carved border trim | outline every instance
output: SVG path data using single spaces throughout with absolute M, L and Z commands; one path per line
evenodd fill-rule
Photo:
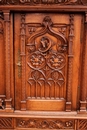
M 82 5 L 87 4 L 87 2 L 84 2 L 84 0 L 72 0 L 74 1 L 70 0 L 60 0 L 62 1 L 58 0 L 0 0 L 0 5 L 23 5 L 21 4 L 30 5 L 34 5 L 45 4 L 43 5 L 47 4 L 51 4 L 54 5 L 55 4 L 59 6 L 62 5 Z
M 72 50 L 73 46 L 74 30 L 74 15 L 72 14 L 70 14 L 70 26 L 69 39 L 69 44 L 68 57 L 68 77 L 67 81 L 68 79 L 67 84 L 67 96 L 66 107 L 66 111 L 71 111 L 71 99 L 72 95 L 71 97 L 72 82 L 72 77 L 73 63 L 73 50 L 72 52 L 73 48 Z
M 84 39 L 85 43 L 83 45 L 83 49 L 82 62 L 82 66 L 81 79 L 82 79 L 81 84 L 81 90 L 80 95 L 81 93 L 80 106 L 80 111 L 86 111 L 86 100 L 87 96 L 86 98 L 87 94 L 86 96 L 87 86 L 87 11 L 85 14 L 85 23 L 84 28 L 85 26 L 84 33 L 84 37 L 85 41 Z
M 12 101 L 11 96 L 11 91 L 10 93 L 11 89 L 11 79 L 10 81 L 11 75 L 11 64 L 10 49 L 10 14 L 9 9 L 8 11 L 4 11 L 3 14 L 4 14 L 4 18 L 5 32 L 4 30 L 5 34 L 5 57 L 6 71 L 5 69 L 6 73 L 5 76 L 6 74 L 6 92 L 5 107 L 8 112 L 8 109 L 12 110 L 10 109 L 12 109 L 11 102 Z
M 52 119 L 39 119 L 41 120 L 37 119 L 30 119 L 28 118 L 24 119 L 20 119 L 20 118 L 16 120 L 16 124 L 18 128 L 29 128 L 36 129 L 34 128 L 41 129 L 74 129 L 75 125 L 75 121 L 71 119 L 72 120 L 66 120 Z
M 25 55 L 26 57 L 25 52 L 25 14 L 21 14 L 21 22 L 20 35 L 20 42 L 21 46 L 20 44 L 21 48 L 21 55 L 22 59 L 21 57 L 22 63 L 22 88 L 21 101 L 21 110 L 26 110 L 26 88 L 25 90 L 26 86 L 25 73 L 26 70 L 25 65 Z

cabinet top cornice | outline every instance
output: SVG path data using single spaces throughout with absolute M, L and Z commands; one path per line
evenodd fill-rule
M 24 11 L 65 11 L 70 12 L 68 11 L 77 12 L 85 12 L 83 11 L 87 12 L 87 0 L 0 0 L 0 10 L 6 10 L 19 11 L 23 10 Z

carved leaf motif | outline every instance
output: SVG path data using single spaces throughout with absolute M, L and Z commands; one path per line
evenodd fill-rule
M 28 27 L 29 34 L 31 34 L 35 32 L 36 30 L 36 28 L 34 27 Z

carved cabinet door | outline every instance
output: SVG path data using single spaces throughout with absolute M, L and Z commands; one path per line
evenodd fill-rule
M 80 57 L 81 51 L 82 33 L 81 34 L 82 27 L 82 23 L 83 19 L 81 15 L 77 14 L 69 14 L 47 13 L 16 13 L 18 14 L 14 14 L 14 52 L 15 74 L 15 110 L 34 110 L 43 111 L 41 110 L 48 111 L 73 111 L 77 109 L 78 105 L 78 92 L 80 69 Z

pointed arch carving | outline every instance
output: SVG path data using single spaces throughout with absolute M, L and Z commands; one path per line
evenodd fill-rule
M 32 40 L 35 39 L 37 37 L 44 35 L 45 33 L 49 33 L 49 34 L 54 36 L 54 37 L 58 38 L 63 42 L 66 44 L 67 44 L 67 40 L 62 33 L 58 32 L 55 31 L 51 28 L 53 23 L 52 22 L 50 17 L 48 16 L 47 16 L 43 19 L 42 26 L 43 24 L 43 28 L 39 31 L 35 33 L 32 35 L 31 34 L 31 38 L 30 36 L 28 40 L 30 42 L 34 41 Z M 27 45 L 29 45 L 28 43 Z

